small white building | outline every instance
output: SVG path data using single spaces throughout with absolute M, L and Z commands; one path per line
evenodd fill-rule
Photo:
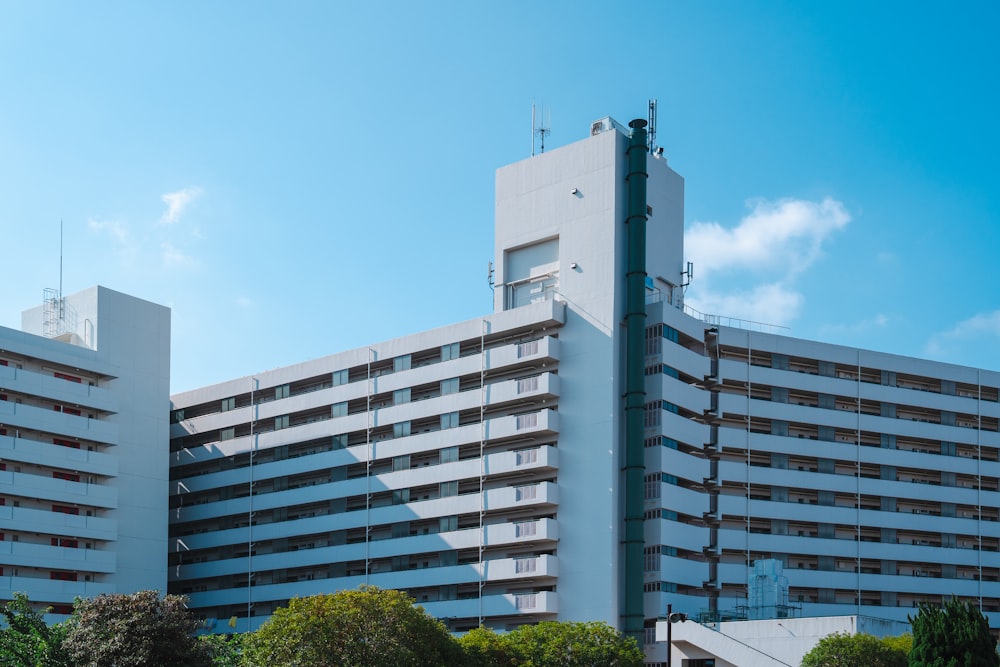
M 910 631 L 909 623 L 865 616 L 846 616 L 771 619 L 748 621 L 735 621 L 701 624 L 691 620 L 681 622 L 659 621 L 656 627 L 656 641 L 672 646 L 670 667 L 798 667 L 803 657 L 822 639 L 833 634 L 868 634 L 877 637 L 897 636 Z
M 55 615 L 70 613 L 74 599 L 106 593 L 166 588 L 166 553 L 169 405 L 170 309 L 101 287 L 95 287 L 70 296 L 48 295 L 43 306 L 22 313 L 23 331 L 0 327 L 0 600 L 9 600 L 16 591 L 26 593 L 33 602 L 52 607 Z

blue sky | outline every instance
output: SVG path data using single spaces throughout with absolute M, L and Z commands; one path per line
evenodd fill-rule
M 19 327 L 21 310 L 40 304 L 44 288 L 59 284 L 59 219 L 65 223 L 64 292 L 100 284 L 172 307 L 174 392 L 481 315 L 492 309 L 485 268 L 492 255 L 494 170 L 530 154 L 531 100 L 543 103 L 551 118 L 550 148 L 583 138 L 594 119 L 645 117 L 648 98 L 659 99 L 658 143 L 685 180 L 689 254 L 697 268 L 688 301 L 703 311 L 789 326 L 792 335 L 1000 370 L 1000 291 L 994 259 L 1000 246 L 1000 130 L 996 121 L 1000 83 L 997 3 L 853 2 L 528 2 L 245 2 L 0 2 L 0 224 L 6 280 L 0 283 L 0 325 Z

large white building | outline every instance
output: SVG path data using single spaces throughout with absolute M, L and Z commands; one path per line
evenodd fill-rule
M 629 130 L 607 118 L 594 124 L 589 138 L 498 170 L 496 183 L 495 312 L 470 321 L 175 395 L 171 435 L 170 581 L 208 618 L 238 618 L 237 630 L 255 626 L 291 597 L 369 584 L 405 589 L 457 631 L 483 623 L 503 627 L 544 619 L 603 620 L 653 639 L 655 621 L 667 608 L 708 616 L 857 614 L 904 619 L 917 601 L 955 595 L 979 602 L 994 626 L 1000 625 L 999 373 L 814 342 L 739 327 L 683 309 L 683 179 L 643 144 L 639 169 L 628 158 Z M 754 561 L 779 562 L 788 588 L 772 565 L 762 585 Z M 638 431 L 627 417 L 627 401 L 642 414 Z M 645 250 L 632 234 L 645 223 Z M 652 661 L 664 660 L 662 646 L 649 652 Z
M 55 615 L 70 613 L 74 599 L 106 593 L 166 588 L 169 404 L 170 309 L 98 286 L 67 297 L 51 294 L 40 307 L 23 312 L 21 331 L 0 327 L 0 599 L 9 600 L 16 591 L 26 593 L 33 602 L 52 607 Z

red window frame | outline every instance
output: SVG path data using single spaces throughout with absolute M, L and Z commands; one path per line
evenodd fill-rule
M 63 505 L 53 504 L 51 512 L 73 515 L 79 515 L 80 512 L 78 507 L 75 507 Z

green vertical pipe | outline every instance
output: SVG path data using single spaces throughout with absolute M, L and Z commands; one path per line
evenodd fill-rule
M 625 323 L 626 327 L 626 370 L 624 466 L 624 580 L 623 629 L 626 635 L 635 637 L 641 647 L 643 641 L 644 609 L 643 601 L 644 529 L 644 436 L 645 382 L 644 367 L 646 251 L 646 225 L 647 219 L 646 186 L 647 133 L 645 120 L 637 119 L 628 123 L 632 130 L 626 154 L 627 158 L 626 275 Z

